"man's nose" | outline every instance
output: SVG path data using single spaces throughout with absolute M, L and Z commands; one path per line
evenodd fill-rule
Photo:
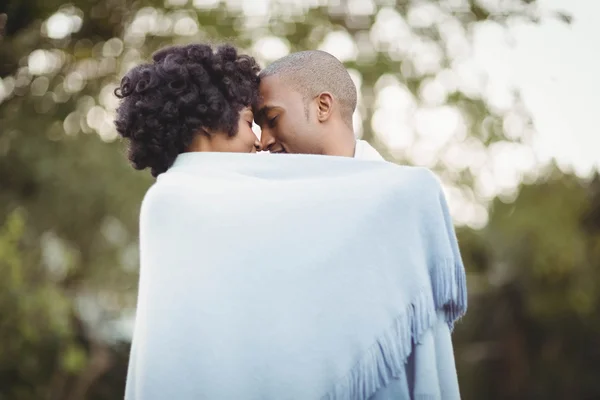
M 265 129 L 261 131 L 261 136 L 260 143 L 261 141 L 262 150 L 270 151 L 271 147 L 276 143 L 275 139 L 268 129 Z

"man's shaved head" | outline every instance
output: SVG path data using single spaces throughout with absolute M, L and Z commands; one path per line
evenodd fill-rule
M 339 112 L 345 124 L 352 128 L 352 117 L 357 105 L 357 89 L 343 64 L 336 58 L 327 52 L 316 50 L 309 50 L 290 54 L 276 61 L 261 71 L 260 76 L 262 80 L 275 75 L 284 83 L 298 92 L 303 96 L 307 103 L 320 93 L 327 92 L 331 93 L 339 105 Z

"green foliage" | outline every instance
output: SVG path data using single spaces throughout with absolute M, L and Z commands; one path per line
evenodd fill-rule
M 2 345 L 0 349 L 0 396 L 7 396 L 15 398 L 34 399 L 41 395 L 52 374 L 62 370 L 72 373 L 78 373 L 85 364 L 85 354 L 78 360 L 78 364 L 59 365 L 56 359 L 61 348 L 71 348 L 74 337 L 71 323 L 72 307 L 69 298 L 61 288 L 57 287 L 35 255 L 25 252 L 25 217 L 22 211 L 13 211 L 0 229 L 0 273 L 3 278 L 0 281 L 0 329 L 2 335 Z
M 600 282 L 600 233 L 597 229 L 598 219 L 592 219 L 598 212 L 598 179 L 586 181 L 552 170 L 536 184 L 523 185 L 515 202 L 507 204 L 495 199 L 488 226 L 479 232 L 468 231 L 460 233 L 463 252 L 472 272 L 470 294 L 472 307 L 455 337 L 461 371 L 468 385 L 463 385 L 465 398 L 507 399 L 511 398 L 544 399 L 591 399 L 600 397 L 600 386 L 594 378 L 598 373 L 600 341 L 600 300 L 598 289 Z

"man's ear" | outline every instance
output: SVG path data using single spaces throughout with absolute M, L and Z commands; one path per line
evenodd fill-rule
M 334 98 L 332 94 L 328 92 L 323 92 L 316 97 L 318 107 L 317 112 L 317 117 L 320 122 L 324 122 L 328 120 L 331 116 L 333 112 L 333 108 Z

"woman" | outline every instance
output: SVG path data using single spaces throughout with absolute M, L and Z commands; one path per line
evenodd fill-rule
M 252 106 L 258 98 L 259 72 L 260 68 L 253 57 L 240 54 L 231 45 L 223 45 L 214 51 L 211 46 L 203 44 L 164 48 L 153 55 L 153 62 L 135 67 L 126 74 L 114 94 L 121 99 L 115 122 L 118 133 L 130 141 L 129 158 L 135 169 L 142 170 L 149 167 L 154 178 L 169 169 L 179 154 L 186 152 L 256 152 L 260 147 L 260 143 L 252 130 L 253 119 Z

